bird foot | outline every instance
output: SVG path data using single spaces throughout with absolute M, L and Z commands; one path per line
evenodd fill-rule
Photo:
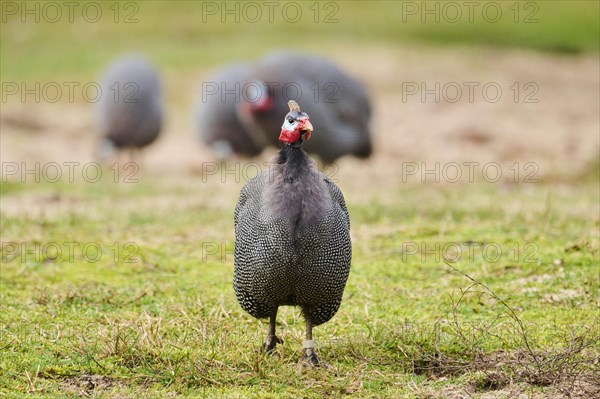
M 328 369 L 330 370 L 334 368 L 327 363 L 319 359 L 314 350 L 315 349 L 311 350 L 303 349 L 303 359 L 302 364 L 311 368 L 320 367 L 318 368 Z
M 316 367 L 321 365 L 321 363 L 314 349 L 312 348 L 308 348 L 310 349 L 303 349 L 303 360 L 308 366 L 312 367 Z
M 275 348 L 277 344 L 283 344 L 283 340 L 282 340 L 278 337 L 274 335 L 268 335 L 265 341 L 264 346 L 264 353 L 268 353 L 272 352 Z
M 326 363 L 321 361 L 317 356 L 315 348 L 315 344 L 313 340 L 304 340 L 303 343 L 303 364 L 307 365 L 312 368 L 315 367 L 320 367 L 328 369 L 331 369 L 331 366 Z

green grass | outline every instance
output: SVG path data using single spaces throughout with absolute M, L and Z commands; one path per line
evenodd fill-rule
M 90 183 L 57 183 L 5 194 L 2 199 L 9 202 L 25 192 L 75 201 L 79 208 L 44 216 L 2 215 L 1 317 L 0 393 L 7 397 L 70 397 L 84 393 L 98 397 L 339 397 L 343 396 L 423 398 L 448 386 L 474 390 L 475 398 L 513 383 L 528 383 L 527 392 L 554 392 L 571 384 L 575 372 L 588 373 L 598 358 L 598 193 L 595 181 L 574 187 L 469 185 L 406 185 L 391 189 L 385 197 L 372 193 L 367 202 L 355 203 L 352 192 L 346 192 L 353 228 L 354 250 L 352 270 L 341 309 L 332 321 L 314 330 L 321 356 L 331 369 L 299 367 L 303 322 L 297 309 L 284 308 L 279 317 L 279 333 L 285 342 L 274 357 L 258 353 L 267 325 L 253 319 L 239 308 L 232 289 L 233 208 L 239 183 L 210 181 L 204 185 L 194 176 L 175 182 L 163 176 L 145 176 L 139 184 Z M 439 250 L 445 245 L 466 250 L 460 257 L 450 250 L 445 253 L 451 265 L 483 283 L 506 304 L 445 264 Z M 134 205 L 163 195 L 167 189 L 180 199 L 169 205 Z M 95 252 L 83 253 L 82 248 L 91 243 L 101 248 L 102 256 L 94 262 Z M 501 256 L 479 250 L 484 245 L 502 247 Z M 16 243 L 33 252 L 15 254 L 9 243 Z M 72 257 L 65 249 L 68 242 L 78 243 Z M 61 255 L 47 246 L 51 242 L 59 243 Z M 212 198 L 223 198 L 216 202 L 205 196 L 209 184 Z M 501 367 L 493 359 L 499 355 L 505 361 Z M 537 364 L 529 353 L 539 356 Z
M 3 81 L 31 81 L 51 79 L 96 79 L 100 67 L 120 52 L 139 51 L 149 55 L 163 67 L 194 70 L 240 59 L 251 59 L 275 48 L 316 51 L 326 54 L 332 47 L 366 41 L 389 45 L 414 41 L 424 43 L 504 46 L 573 53 L 585 51 L 598 51 L 600 44 L 599 2 L 595 1 L 572 1 L 490 2 L 501 7 L 498 15 L 489 5 L 490 1 L 478 2 L 471 15 L 467 6 L 460 6 L 461 17 L 455 20 L 455 11 L 444 2 L 430 2 L 427 9 L 438 8 L 436 14 L 425 14 L 425 2 L 372 1 L 368 5 L 355 1 L 319 3 L 318 16 L 313 2 L 300 2 L 302 15 L 297 23 L 288 22 L 295 14 L 283 14 L 286 1 L 273 11 L 273 22 L 270 22 L 268 8 L 261 9 L 261 16 L 255 23 L 249 13 L 243 14 L 243 3 L 237 3 L 240 11 L 240 22 L 235 24 L 235 15 L 210 14 L 200 2 L 186 1 L 121 2 L 116 24 L 114 3 L 104 3 L 99 22 L 88 22 L 84 17 L 85 1 L 73 15 L 73 22 L 69 22 L 67 8 L 63 9 L 61 18 L 56 22 L 44 18 L 43 4 L 39 6 L 39 23 L 34 22 L 36 14 L 21 15 L 26 6 L 18 6 L 17 13 L 3 16 L 0 44 L 2 53 L 1 72 Z M 132 23 L 124 22 L 130 14 Z M 127 4 L 138 4 L 136 9 Z M 461 5 L 465 2 L 449 2 Z

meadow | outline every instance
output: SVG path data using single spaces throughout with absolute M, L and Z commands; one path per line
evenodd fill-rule
M 21 22 L 19 13 L 2 20 L 0 72 L 4 83 L 90 82 L 113 56 L 132 49 L 148 55 L 164 73 L 168 116 L 164 136 L 131 165 L 126 158 L 98 169 L 93 162 L 93 106 L 78 91 L 73 102 L 65 96 L 55 103 L 3 93 L 1 142 L 0 398 L 289 398 L 553 398 L 592 398 L 600 395 L 600 333 L 598 328 L 600 233 L 598 138 L 598 3 L 589 1 L 520 2 L 518 24 L 509 3 L 501 3 L 505 17 L 493 24 L 483 18 L 459 22 L 422 23 L 407 3 L 373 2 L 368 8 L 358 2 L 318 3 L 319 21 L 334 10 L 337 23 L 312 23 L 311 3 L 301 3 L 306 19 L 297 25 L 278 17 L 274 21 L 226 23 L 197 2 L 119 2 L 119 22 L 133 11 L 136 24 L 113 23 L 114 9 L 102 8 L 108 19 L 94 24 L 76 16 L 75 22 Z M 366 162 L 346 157 L 324 171 L 343 189 L 350 214 L 353 245 L 352 269 L 340 311 L 330 322 L 315 329 L 316 348 L 327 367 L 309 368 L 300 361 L 304 324 L 298 309 L 280 309 L 278 333 L 284 342 L 272 357 L 260 352 L 268 324 L 252 318 L 238 306 L 233 290 L 233 212 L 241 186 L 275 153 L 273 149 L 256 159 L 217 164 L 195 138 L 189 113 L 199 84 L 216 65 L 288 47 L 328 55 L 365 81 L 375 100 L 374 157 Z M 399 100 L 403 81 L 495 81 L 508 92 L 511 82 L 535 82 L 539 87 L 539 103 L 467 101 L 452 104 Z M 498 180 L 478 169 L 475 179 L 454 181 L 441 171 L 452 162 L 496 163 L 503 174 Z M 443 167 L 432 174 L 412 173 L 415 166 L 431 168 L 436 161 Z M 534 10 L 538 23 L 519 23 Z M 64 162 L 73 162 L 72 179 Z

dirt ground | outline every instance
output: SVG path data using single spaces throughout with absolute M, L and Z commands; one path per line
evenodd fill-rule
M 400 46 L 391 52 L 389 47 L 356 49 L 340 48 L 330 55 L 345 69 L 365 82 L 373 98 L 375 111 L 372 130 L 375 143 L 375 155 L 366 163 L 347 157 L 338 162 L 340 179 L 351 176 L 351 184 L 359 190 L 377 189 L 379 182 L 419 181 L 425 168 L 432 169 L 437 161 L 441 169 L 450 162 L 457 162 L 464 176 L 469 169 L 463 162 L 480 162 L 473 171 L 481 176 L 485 163 L 497 162 L 501 164 L 502 179 L 515 180 L 514 162 L 519 162 L 520 181 L 530 174 L 537 179 L 569 179 L 579 175 L 599 156 L 600 63 L 597 55 L 562 55 L 516 50 L 426 47 L 416 46 Z M 3 104 L 1 118 L 1 162 L 85 162 L 93 160 L 94 139 L 93 104 L 82 101 L 75 102 L 43 103 L 10 101 Z M 191 112 L 200 84 L 210 71 L 201 70 L 195 73 L 166 72 L 163 83 L 166 89 L 167 118 L 166 127 L 160 139 L 143 154 L 143 166 L 152 174 L 183 175 L 201 170 L 204 162 L 213 161 L 212 154 L 197 141 Z M 416 162 L 417 173 L 407 174 L 407 164 Z M 261 155 L 260 160 L 268 160 L 276 150 L 272 149 Z

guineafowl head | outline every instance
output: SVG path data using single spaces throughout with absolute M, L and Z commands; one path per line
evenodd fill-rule
M 292 145 L 296 146 L 301 144 L 304 137 L 307 141 L 309 139 L 313 128 L 307 113 L 301 111 L 299 106 L 295 101 L 291 100 L 288 103 L 290 110 L 284 119 L 281 132 L 279 138 L 280 141 L 288 145 Z
M 254 80 L 244 85 L 245 92 L 243 98 L 244 99 L 243 103 L 251 113 L 257 113 L 270 111 L 274 105 L 274 101 L 273 96 L 269 93 L 269 89 L 265 83 L 259 80 Z

